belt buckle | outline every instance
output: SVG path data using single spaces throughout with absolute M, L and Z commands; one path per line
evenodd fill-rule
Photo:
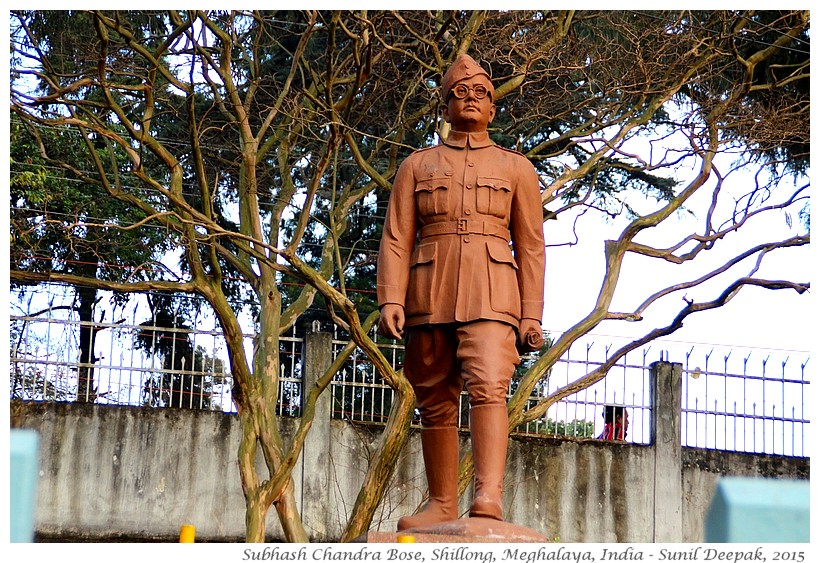
M 457 222 L 457 234 L 461 235 L 468 234 L 468 220 L 466 219 L 459 219 Z

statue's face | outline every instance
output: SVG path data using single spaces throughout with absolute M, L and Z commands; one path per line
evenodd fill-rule
M 493 86 L 485 75 L 478 75 L 458 82 L 451 89 L 444 111 L 444 119 L 450 123 L 453 130 L 465 132 L 476 132 L 485 131 L 488 125 L 493 120 L 495 113 L 495 107 L 490 93 L 480 99 L 476 96 L 474 88 L 479 85 L 491 91 Z M 460 85 L 465 85 L 468 89 L 466 96 L 460 99 L 452 93 Z

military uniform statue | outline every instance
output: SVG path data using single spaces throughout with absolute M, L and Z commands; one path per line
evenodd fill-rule
M 406 335 L 404 372 L 413 387 L 421 417 L 421 441 L 430 498 L 420 513 L 399 519 L 399 531 L 458 519 L 457 473 L 459 457 L 457 426 L 459 395 L 465 385 L 470 399 L 470 427 L 475 469 L 474 495 L 469 516 L 502 519 L 502 491 L 508 436 L 507 389 L 522 350 L 535 350 L 541 347 L 545 256 L 540 189 L 534 166 L 520 153 L 494 145 L 486 131 L 495 114 L 494 91 L 489 74 L 468 55 L 460 55 L 443 77 L 440 91 L 445 102 L 444 117 L 452 129 L 441 145 L 413 152 L 400 166 L 391 192 L 378 261 L 378 300 L 381 311 L 380 332 L 397 340 Z

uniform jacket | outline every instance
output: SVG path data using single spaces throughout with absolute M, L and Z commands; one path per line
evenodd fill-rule
M 399 167 L 390 198 L 380 248 L 377 271 L 377 297 L 380 306 L 391 302 L 405 308 L 405 326 L 472 321 L 482 319 L 498 320 L 518 327 L 521 317 L 542 320 L 545 256 L 540 191 L 536 173 L 531 163 L 521 154 L 495 145 L 486 133 L 468 133 L 452 131 L 444 144 L 412 153 Z

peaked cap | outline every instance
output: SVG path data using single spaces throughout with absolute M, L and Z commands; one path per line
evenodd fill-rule
M 488 81 L 491 79 L 489 73 L 482 68 L 473 58 L 466 54 L 462 54 L 457 58 L 446 72 L 442 78 L 441 87 L 442 98 L 447 101 L 450 91 L 455 84 L 462 80 L 470 78 L 477 75 L 483 75 L 487 77 Z M 489 92 L 491 96 L 494 96 L 494 88 L 490 82 Z

